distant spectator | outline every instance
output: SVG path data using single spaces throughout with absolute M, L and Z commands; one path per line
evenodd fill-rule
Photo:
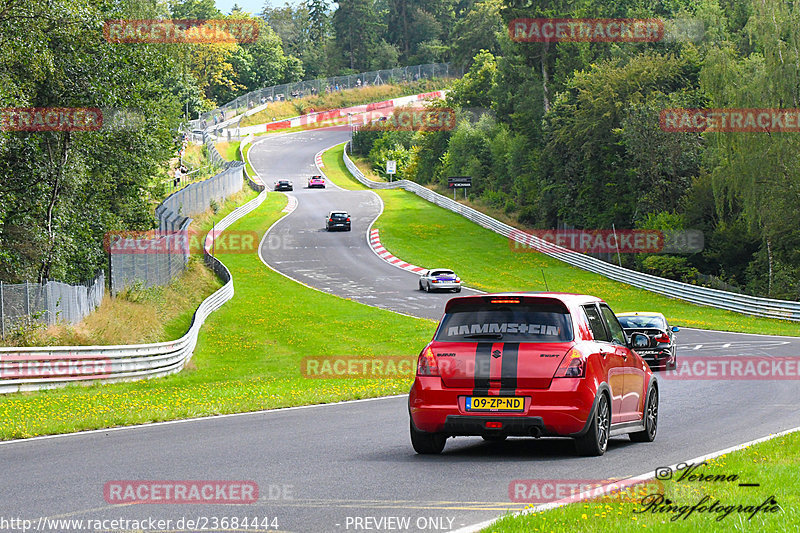
M 357 81 L 357 87 L 361 88 L 360 87 L 362 86 L 362 82 L 360 78 Z

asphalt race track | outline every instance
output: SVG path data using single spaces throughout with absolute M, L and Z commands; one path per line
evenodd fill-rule
M 176 520 L 231 517 L 276 518 L 281 531 L 324 532 L 351 531 L 448 531 L 525 507 L 509 500 L 509 483 L 516 479 L 596 480 L 637 475 L 800 425 L 800 385 L 795 381 L 660 379 L 661 396 L 658 435 L 654 444 L 635 444 L 626 437 L 611 438 L 606 455 L 600 458 L 577 458 L 571 441 L 556 439 L 513 439 L 493 445 L 476 438 L 450 439 L 442 456 L 417 456 L 410 445 L 405 397 L 400 397 L 240 415 L 0 444 L 0 516 L 31 519 L 35 526 L 40 516 L 79 519 L 170 519 L 174 522 L 160 529 L 177 530 Z M 315 173 L 314 154 L 347 138 L 348 131 L 316 130 L 266 138 L 251 149 L 251 162 L 269 186 L 277 178 L 294 179 L 297 208 L 273 227 L 261 250 L 263 259 L 274 269 L 320 290 L 415 316 L 438 319 L 450 294 L 427 294 L 417 290 L 417 276 L 382 262 L 368 247 L 365 232 L 380 210 L 380 201 L 370 191 L 304 190 L 306 178 Z M 259 502 L 248 505 L 109 505 L 103 498 L 103 486 L 111 480 L 253 480 L 260 486 Z M 684 329 L 678 334 L 679 358 L 702 356 L 800 356 L 800 339 L 723 333 Z M 354 219 L 352 232 L 325 233 L 323 217 L 332 209 L 347 209 Z M 375 522 L 383 517 L 409 518 L 409 528 L 395 528 L 397 522 Z

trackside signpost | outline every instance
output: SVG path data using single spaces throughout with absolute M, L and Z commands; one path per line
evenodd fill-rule
M 396 172 L 396 161 L 394 160 L 387 160 L 386 163 L 386 172 L 389 176 L 389 181 L 391 182 L 392 180 L 392 176 L 397 173 Z
M 453 199 L 456 200 L 456 189 L 462 188 L 464 191 L 464 198 L 467 199 L 467 188 L 470 188 L 472 185 L 472 178 L 464 176 L 456 176 L 452 177 L 448 177 L 448 188 L 453 189 Z

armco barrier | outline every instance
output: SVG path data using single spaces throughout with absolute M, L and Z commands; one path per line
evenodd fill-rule
M 373 181 L 366 178 L 349 158 L 345 149 L 343 158 L 345 165 L 354 177 L 367 187 L 381 189 L 403 188 L 439 206 L 459 214 L 484 227 L 526 246 L 535 245 L 554 252 L 542 251 L 546 255 L 587 271 L 602 275 L 610 279 L 673 298 L 684 300 L 693 303 L 751 315 L 796 321 L 800 321 L 800 302 L 756 297 L 688 284 L 634 271 L 585 255 L 559 247 L 504 223 L 409 180 L 401 180 L 390 183 Z
M 207 317 L 233 297 L 234 291 L 232 276 L 227 268 L 211 254 L 213 236 L 209 233 L 204 244 L 204 255 L 206 262 L 221 278 L 225 284 L 201 303 L 194 315 L 191 326 L 186 334 L 177 340 L 150 344 L 115 346 L 35 347 L 27 348 L 0 348 L 0 393 L 7 393 L 52 388 L 75 382 L 108 381 L 126 381 L 157 377 L 179 372 L 192 357 L 200 328 Z M 254 210 L 265 200 L 267 192 L 263 189 L 259 196 L 233 211 L 216 225 L 217 234 L 242 217 Z

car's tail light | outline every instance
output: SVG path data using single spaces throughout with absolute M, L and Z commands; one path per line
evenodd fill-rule
M 455 280 L 457 282 L 461 282 L 461 281 L 460 277 L 457 276 Z
M 668 343 L 671 341 L 666 333 L 662 333 L 657 336 L 653 337 L 655 341 L 661 343 Z
M 431 283 L 438 283 L 441 281 L 437 279 L 435 279 L 431 281 L 433 282 Z
M 349 217 L 345 220 L 348 222 L 350 222 L 350 218 Z
M 494 298 L 496 299 L 491 299 L 490 302 L 494 304 L 519 304 L 521 299 L 517 298 Z
M 417 371 L 417 376 L 440 376 L 439 370 L 438 361 L 431 348 L 427 347 L 420 355 L 418 360 Z
M 556 378 L 564 377 L 569 378 L 580 378 L 585 377 L 586 367 L 586 361 L 582 353 L 575 348 L 571 348 L 559 366 L 554 376 Z

